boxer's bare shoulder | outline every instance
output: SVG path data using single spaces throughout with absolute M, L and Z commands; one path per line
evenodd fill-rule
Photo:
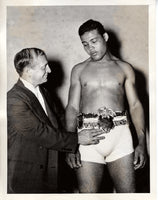
M 72 69 L 71 75 L 73 79 L 77 79 L 76 78 L 78 79 L 83 71 L 87 65 L 89 63 L 90 59 L 88 59 L 75 65 Z
M 132 65 L 127 62 L 119 60 L 118 59 L 117 63 L 121 69 L 124 73 L 127 79 L 129 78 L 130 79 L 134 79 L 135 75 L 134 74 L 134 70 L 132 66 Z

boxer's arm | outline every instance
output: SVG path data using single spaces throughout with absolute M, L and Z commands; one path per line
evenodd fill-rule
M 71 76 L 70 87 L 69 92 L 68 103 L 66 109 L 66 127 L 67 131 L 73 131 L 71 132 L 77 131 L 77 116 L 79 112 L 80 95 L 81 91 L 81 87 L 79 79 L 79 75 L 78 72 L 77 67 L 75 67 L 72 69 Z M 77 150 L 76 154 L 71 153 L 67 153 L 66 156 L 66 161 L 68 165 L 72 168 L 77 168 L 81 166 L 80 154 Z

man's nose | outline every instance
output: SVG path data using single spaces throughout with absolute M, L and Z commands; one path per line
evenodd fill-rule
M 90 51 L 94 49 L 94 47 L 91 43 L 89 46 L 89 49 Z
M 51 70 L 48 64 L 46 69 L 47 73 L 51 73 Z

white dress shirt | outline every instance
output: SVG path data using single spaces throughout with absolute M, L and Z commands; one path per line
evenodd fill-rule
M 40 103 L 46 114 L 48 115 L 46 109 L 46 108 L 43 97 L 39 89 L 39 86 L 35 87 L 30 83 L 22 78 L 20 76 L 20 79 L 23 83 L 25 87 L 31 91 L 33 94 L 34 92 L 35 97 L 36 96 Z

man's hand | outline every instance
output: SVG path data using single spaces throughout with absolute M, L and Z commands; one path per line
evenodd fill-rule
M 100 140 L 105 139 L 105 137 L 104 136 L 100 136 L 100 137 L 98 136 L 106 132 L 102 131 L 104 130 L 96 129 L 84 129 L 78 133 L 78 143 L 83 145 L 98 144 Z
M 104 130 L 96 129 L 85 129 L 81 131 L 78 134 L 78 143 L 83 145 L 98 144 L 101 139 L 105 139 L 105 137 L 103 136 L 98 136 L 106 132 L 102 131 Z M 66 163 L 72 168 L 78 168 L 82 166 L 81 163 L 80 154 L 78 150 L 77 153 L 73 154 L 75 153 L 66 153 Z
M 135 170 L 140 169 L 144 167 L 146 163 L 147 157 L 146 149 L 145 149 L 144 145 L 138 145 L 135 150 L 134 155 L 134 168 Z
M 82 166 L 81 164 L 80 155 L 79 151 L 78 150 L 76 154 L 70 153 L 66 153 L 66 163 L 72 168 L 78 168 Z

